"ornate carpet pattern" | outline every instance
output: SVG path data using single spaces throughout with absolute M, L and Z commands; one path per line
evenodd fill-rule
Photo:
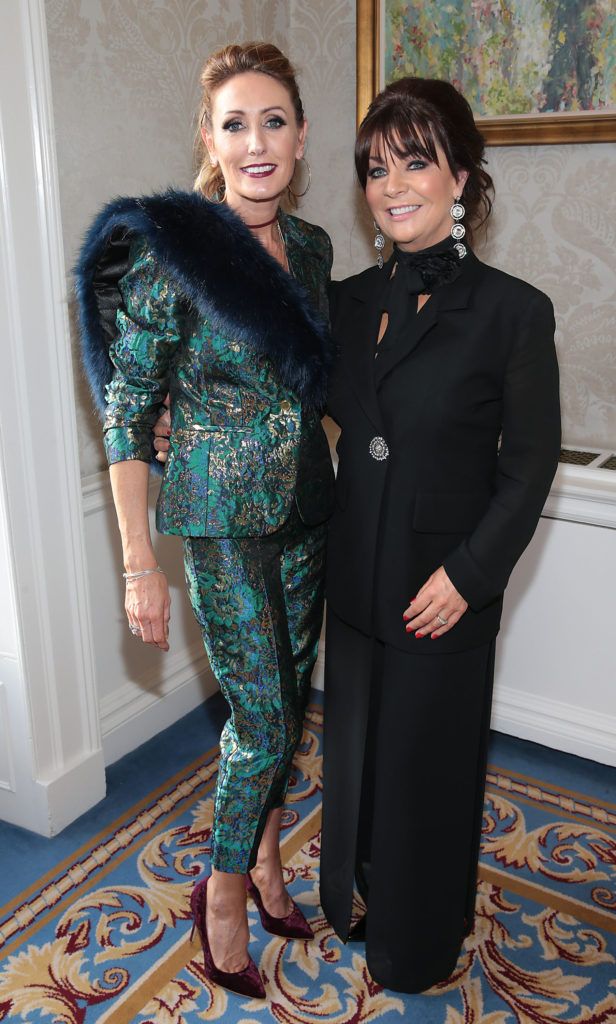
M 341 945 L 324 918 L 318 902 L 322 712 L 319 705 L 310 706 L 303 743 L 296 759 L 284 826 L 284 850 L 289 888 L 312 923 L 316 939 L 310 943 L 285 941 L 265 934 L 250 902 L 251 952 L 266 978 L 267 1002 L 248 1002 L 211 985 L 203 975 L 201 950 L 190 940 L 189 893 L 194 881 L 207 871 L 217 749 L 189 765 L 0 911 L 0 1021 L 51 1021 L 66 1024 L 193 1024 L 210 1020 L 233 1024 L 349 1024 L 411 1022 L 422 1024 L 603 1024 L 616 1021 L 616 806 L 493 765 L 489 768 L 476 924 L 464 946 L 454 976 L 422 996 L 404 996 L 382 990 L 368 975 L 361 944 Z M 447 843 L 447 800 L 443 797 L 443 832 L 431 840 Z

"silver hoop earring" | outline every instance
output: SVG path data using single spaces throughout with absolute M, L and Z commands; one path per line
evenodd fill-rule
M 302 156 L 298 162 L 304 162 L 308 173 L 308 181 L 306 186 L 302 193 L 296 193 L 292 190 L 290 182 L 287 188 L 289 193 L 292 198 L 297 199 L 301 198 L 305 196 L 309 190 L 311 186 L 311 169 L 309 164 L 305 157 Z
M 384 261 L 382 252 L 385 246 L 386 242 L 385 238 L 378 224 L 374 220 L 375 235 L 374 246 L 377 251 L 376 263 L 379 269 L 383 269 Z
M 461 196 L 454 197 L 454 202 L 450 209 L 450 214 L 454 222 L 451 227 L 450 233 L 456 244 L 454 246 L 458 253 L 459 258 L 463 259 L 468 250 L 461 240 L 465 237 L 466 231 L 464 225 L 460 222 L 465 215 L 466 211 L 461 201 Z

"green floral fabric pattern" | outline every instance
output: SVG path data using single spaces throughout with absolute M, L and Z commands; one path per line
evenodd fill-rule
M 267 358 L 216 332 L 210 323 L 194 314 L 145 243 L 136 238 L 131 250 L 131 267 L 119 283 L 125 307 L 117 312 L 118 334 L 109 352 L 116 372 L 107 388 L 107 413 L 103 430 L 108 463 L 133 459 L 150 462 L 152 429 L 165 395 L 170 392 L 172 423 L 171 445 L 157 509 L 157 527 L 160 532 L 194 536 L 222 537 L 263 536 L 279 528 L 287 520 L 295 493 L 299 463 L 309 476 L 312 457 L 317 475 L 324 458 L 322 430 L 311 422 L 304 428 L 301 403 L 293 393 L 282 385 Z M 327 312 L 327 285 L 331 263 L 331 244 L 323 229 L 280 215 L 292 274 L 305 286 L 318 309 Z
M 243 874 L 253 865 L 268 811 L 284 803 L 292 759 L 302 734 L 302 725 L 317 653 L 322 617 L 326 526 L 306 528 L 295 510 L 285 526 L 269 537 L 232 539 L 186 538 L 184 544 L 186 581 L 193 609 L 202 629 L 208 658 L 231 711 L 220 740 L 221 752 L 211 846 L 211 864 L 218 870 Z

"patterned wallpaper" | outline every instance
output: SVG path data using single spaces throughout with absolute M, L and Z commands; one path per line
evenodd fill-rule
M 616 143 L 525 147 L 507 147 L 489 150 L 489 169 L 495 179 L 496 199 L 494 218 L 482 256 L 491 263 L 536 285 L 550 296 L 555 306 L 563 409 L 563 436 L 568 444 L 613 448 L 616 444 L 616 192 Z
M 367 215 L 362 193 L 355 181 L 353 154 L 355 129 L 355 0 L 292 0 L 290 23 L 290 53 L 299 71 L 301 92 L 310 126 L 307 156 L 312 168 L 312 186 L 301 206 L 302 215 L 325 226 L 334 241 L 334 277 L 340 279 L 366 266 L 372 258 L 371 220 Z
M 616 244 L 616 143 L 586 145 L 488 148 L 489 167 L 496 184 L 496 204 L 486 243 L 477 249 L 479 257 L 536 285 L 552 298 L 556 312 L 565 441 L 571 444 L 613 448 L 616 444 L 616 278 L 614 273 Z M 310 147 L 313 169 L 313 186 L 302 208 L 307 218 L 323 224 L 333 236 L 335 252 L 334 275 L 339 278 L 362 269 L 374 260 L 372 225 L 353 177 L 353 149 L 355 114 L 355 0 L 292 0 L 290 49 L 303 68 L 302 84 L 305 103 L 312 120 Z
M 206 54 L 228 42 L 269 37 L 285 49 L 288 35 L 289 11 L 285 0 L 45 0 L 65 250 L 67 269 L 72 265 L 82 234 L 98 208 L 113 195 L 141 193 L 170 185 L 191 187 L 193 118 L 199 100 L 198 75 Z M 81 375 L 77 370 L 78 422 L 82 475 L 93 473 L 106 466 L 100 440 L 100 424 L 91 411 L 91 402 Z
M 67 263 L 71 265 L 82 231 L 98 206 L 109 196 L 123 192 L 139 192 L 173 183 L 186 186 L 190 183 L 192 119 L 197 96 L 196 79 L 205 54 L 220 44 L 252 38 L 272 38 L 296 63 L 310 127 L 307 155 L 312 167 L 312 188 L 300 206 L 301 215 L 328 228 L 335 246 L 334 275 L 339 278 L 362 269 L 373 260 L 371 223 L 355 181 L 352 158 L 355 120 L 355 0 L 64 0 L 46 0 L 61 196 Z M 607 446 L 616 445 L 616 284 L 612 267 L 616 236 L 616 144 L 495 148 L 487 151 L 498 194 L 487 243 L 478 254 L 503 269 L 530 280 L 549 294 L 556 306 L 564 415 L 564 435 L 568 443 Z M 93 419 L 87 395 L 81 385 L 78 411 L 83 475 L 99 470 L 103 464 L 98 425 Z

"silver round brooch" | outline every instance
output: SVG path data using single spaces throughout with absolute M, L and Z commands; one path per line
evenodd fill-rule
M 371 441 L 369 447 L 370 454 L 376 461 L 382 461 L 388 458 L 389 454 L 389 448 L 384 438 L 376 435 Z

